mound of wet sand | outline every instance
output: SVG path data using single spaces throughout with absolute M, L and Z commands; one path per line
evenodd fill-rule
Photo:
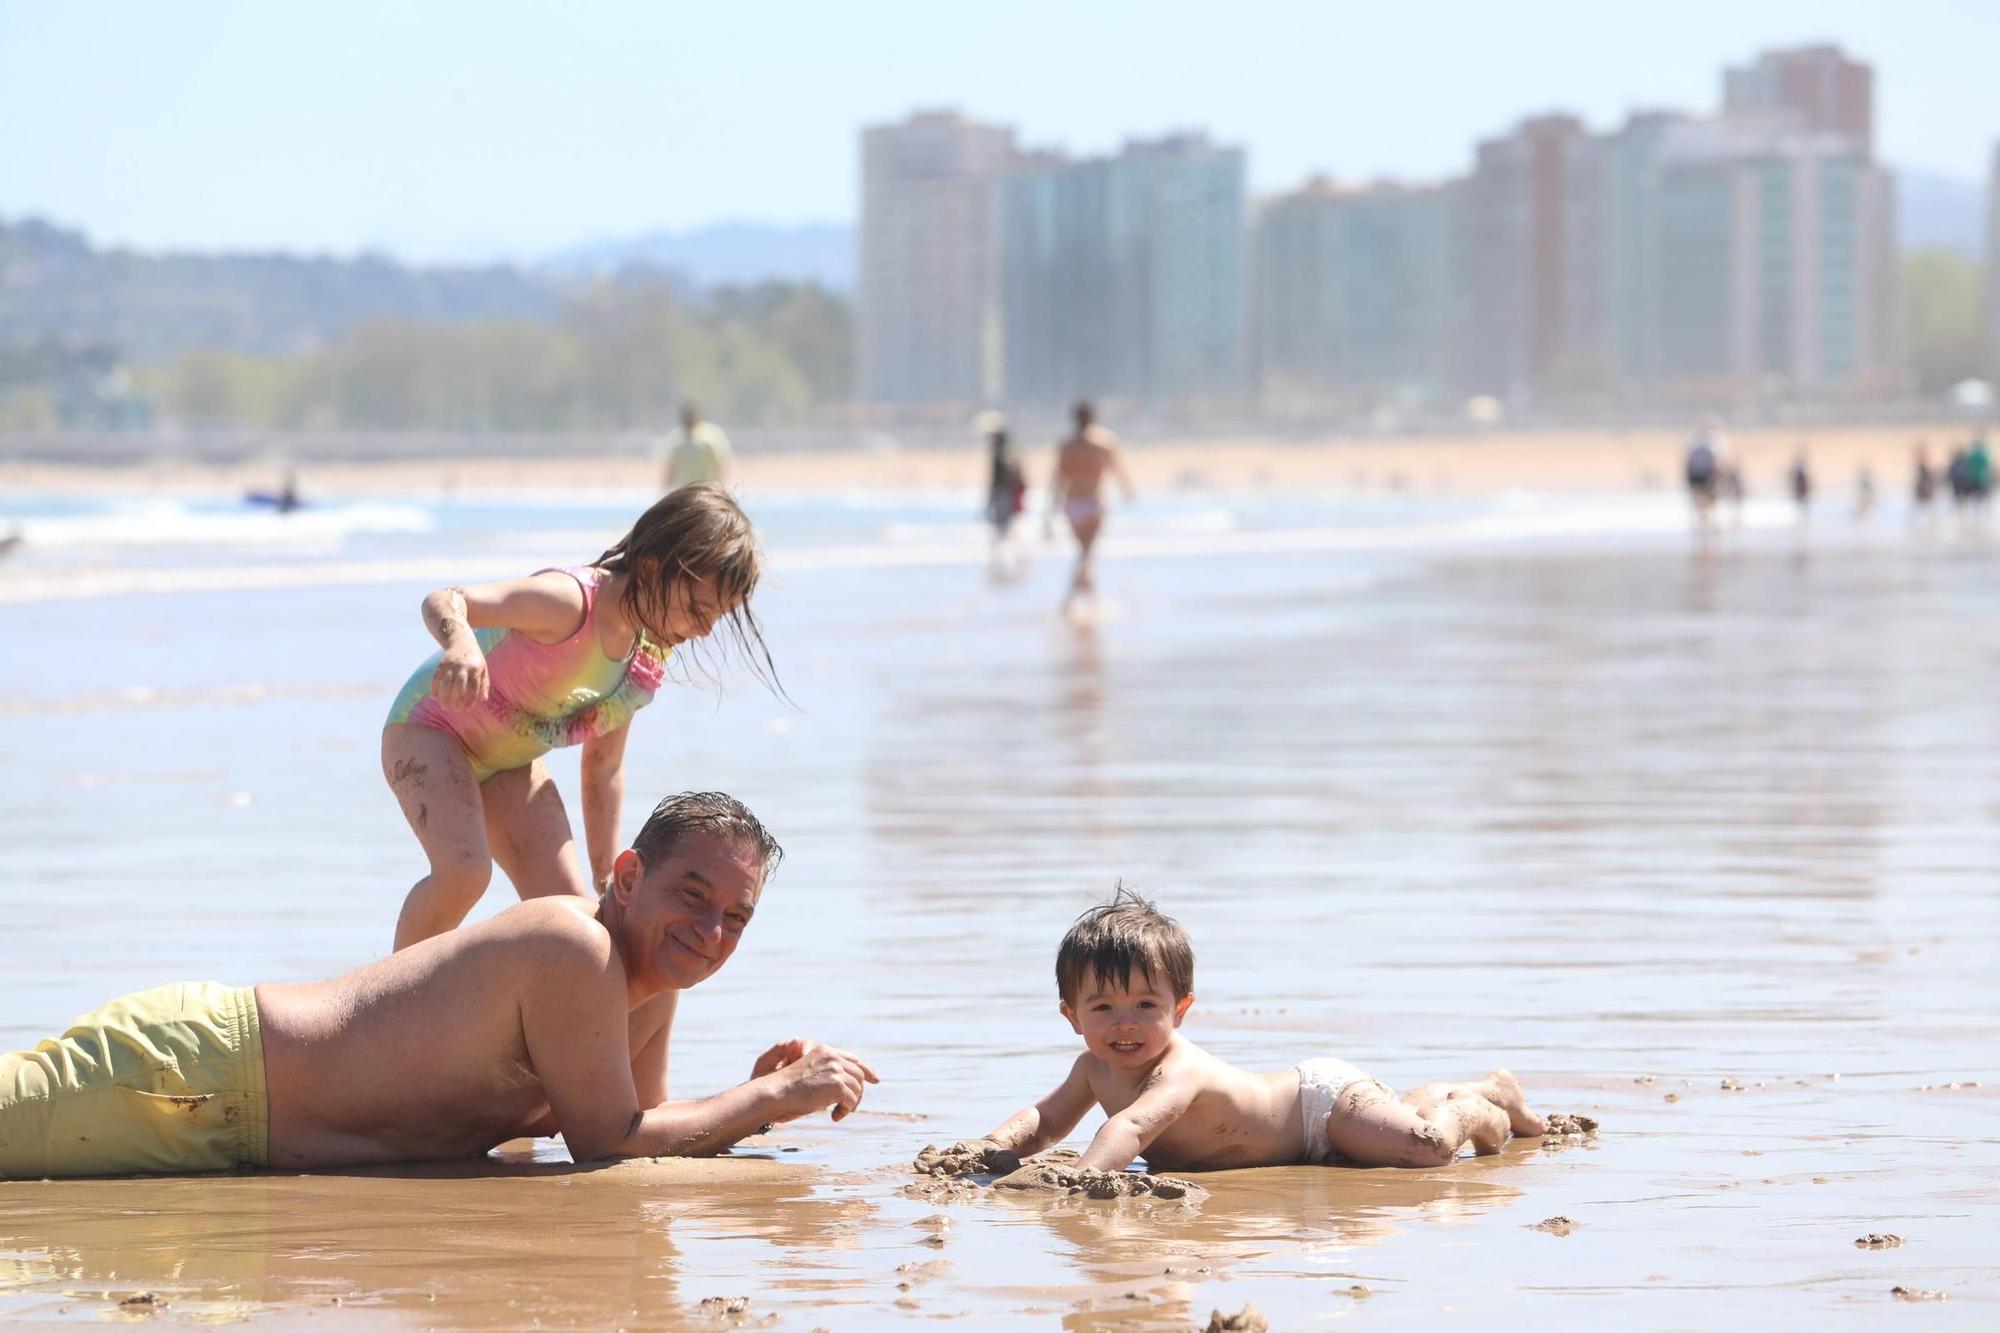
M 1542 1145 L 1545 1150 L 1556 1151 L 1581 1144 L 1596 1138 L 1600 1123 L 1594 1118 L 1586 1115 L 1557 1113 L 1546 1117 L 1547 1127 L 1542 1139 Z
M 919 1174 L 953 1179 L 980 1175 L 1003 1176 L 1018 1170 L 1022 1164 L 1018 1155 L 990 1140 L 962 1140 L 944 1149 L 930 1144 L 920 1151 L 912 1165 Z
M 1211 1317 L 1202 1333 L 1268 1333 L 1270 1325 L 1266 1317 L 1253 1305 L 1247 1304 L 1235 1314 L 1225 1314 L 1219 1309 L 1212 1310 Z
M 1207 1198 L 1207 1191 L 1185 1179 L 1127 1171 L 1111 1172 L 1076 1168 L 1066 1163 L 1038 1161 L 992 1183 L 999 1189 L 1079 1194 L 1098 1199 L 1146 1197 L 1171 1200 Z

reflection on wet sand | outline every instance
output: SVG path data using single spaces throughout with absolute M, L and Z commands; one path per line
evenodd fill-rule
M 334 1306 L 393 1314 L 421 1313 L 425 1325 L 500 1327 L 542 1322 L 576 1327 L 678 1322 L 703 1298 L 718 1295 L 686 1261 L 683 1242 L 747 1244 L 772 1252 L 766 1262 L 805 1272 L 819 1252 L 851 1242 L 875 1208 L 864 1200 L 812 1199 L 811 1173 L 769 1159 L 639 1162 L 586 1170 L 516 1156 L 485 1162 L 293 1176 L 260 1175 L 65 1181 L 11 1187 L 0 1227 L 0 1319 L 116 1311 L 122 1302 L 147 1292 L 181 1317 L 207 1321 Z

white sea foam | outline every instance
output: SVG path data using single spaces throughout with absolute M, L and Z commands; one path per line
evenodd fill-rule
M 97 548 L 214 546 L 331 549 L 355 534 L 424 534 L 436 526 L 432 514 L 421 506 L 377 503 L 301 509 L 288 514 L 265 508 L 220 509 L 192 507 L 172 499 L 123 501 L 92 513 L 22 517 L 8 524 L 26 546 L 40 550 Z
M 1561 543 L 1684 540 L 1689 532 L 1689 514 L 1681 497 L 1665 493 L 1580 496 L 1515 493 L 1505 503 L 1463 516 L 1402 522 L 1247 529 L 1221 510 L 1125 517 L 1101 545 L 1107 558 L 1301 554 L 1344 551 L 1419 552 Z M 605 534 L 562 531 L 504 535 L 476 556 L 440 554 L 421 558 L 240 563 L 232 567 L 90 568 L 0 567 L 0 604 L 80 598 L 393 583 L 431 583 L 508 578 L 558 559 L 585 558 L 603 542 Z M 768 561 L 775 572 L 981 564 L 989 558 L 987 526 L 974 524 L 884 524 L 868 541 L 770 548 Z M 1796 527 L 1792 506 L 1775 498 L 1746 505 L 1742 527 L 1764 536 Z M 1814 533 L 1814 541 L 1886 540 L 1901 528 L 1886 514 L 1870 533 L 1830 521 Z M 430 523 L 422 510 L 347 510 L 345 522 L 381 524 L 372 531 L 423 531 L 425 526 L 397 527 L 406 512 Z M 163 512 L 148 520 L 164 531 L 199 530 L 207 515 L 171 516 Z M 97 516 L 45 522 L 99 525 L 105 531 L 128 519 Z M 272 525 L 296 523 L 302 516 L 270 516 Z

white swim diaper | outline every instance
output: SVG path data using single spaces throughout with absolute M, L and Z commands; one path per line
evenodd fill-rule
M 1327 1057 L 1305 1061 L 1296 1066 L 1299 1082 L 1300 1109 L 1304 1128 L 1305 1161 L 1322 1165 L 1332 1159 L 1326 1129 L 1326 1121 L 1342 1093 L 1354 1082 L 1380 1082 L 1342 1059 Z

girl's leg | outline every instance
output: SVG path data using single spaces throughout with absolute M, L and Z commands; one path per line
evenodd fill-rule
M 393 947 L 399 950 L 457 925 L 483 894 L 490 880 L 492 864 L 478 784 L 470 763 L 454 736 L 417 723 L 393 723 L 384 728 L 382 744 L 383 773 L 429 860 L 430 872 L 412 887 L 398 920 Z
M 540 759 L 523 767 L 498 773 L 481 786 L 486 828 L 493 856 L 522 899 L 554 895 L 595 896 L 575 844 L 573 832 L 556 785 Z
M 1327 1120 L 1328 1144 L 1340 1158 L 1366 1166 L 1435 1167 L 1451 1163 L 1468 1141 L 1480 1155 L 1497 1152 L 1510 1134 L 1510 1113 L 1485 1095 L 1493 1076 L 1486 1082 L 1474 1084 L 1428 1084 L 1397 1100 L 1381 1084 L 1370 1081 L 1353 1084 L 1343 1091 Z

